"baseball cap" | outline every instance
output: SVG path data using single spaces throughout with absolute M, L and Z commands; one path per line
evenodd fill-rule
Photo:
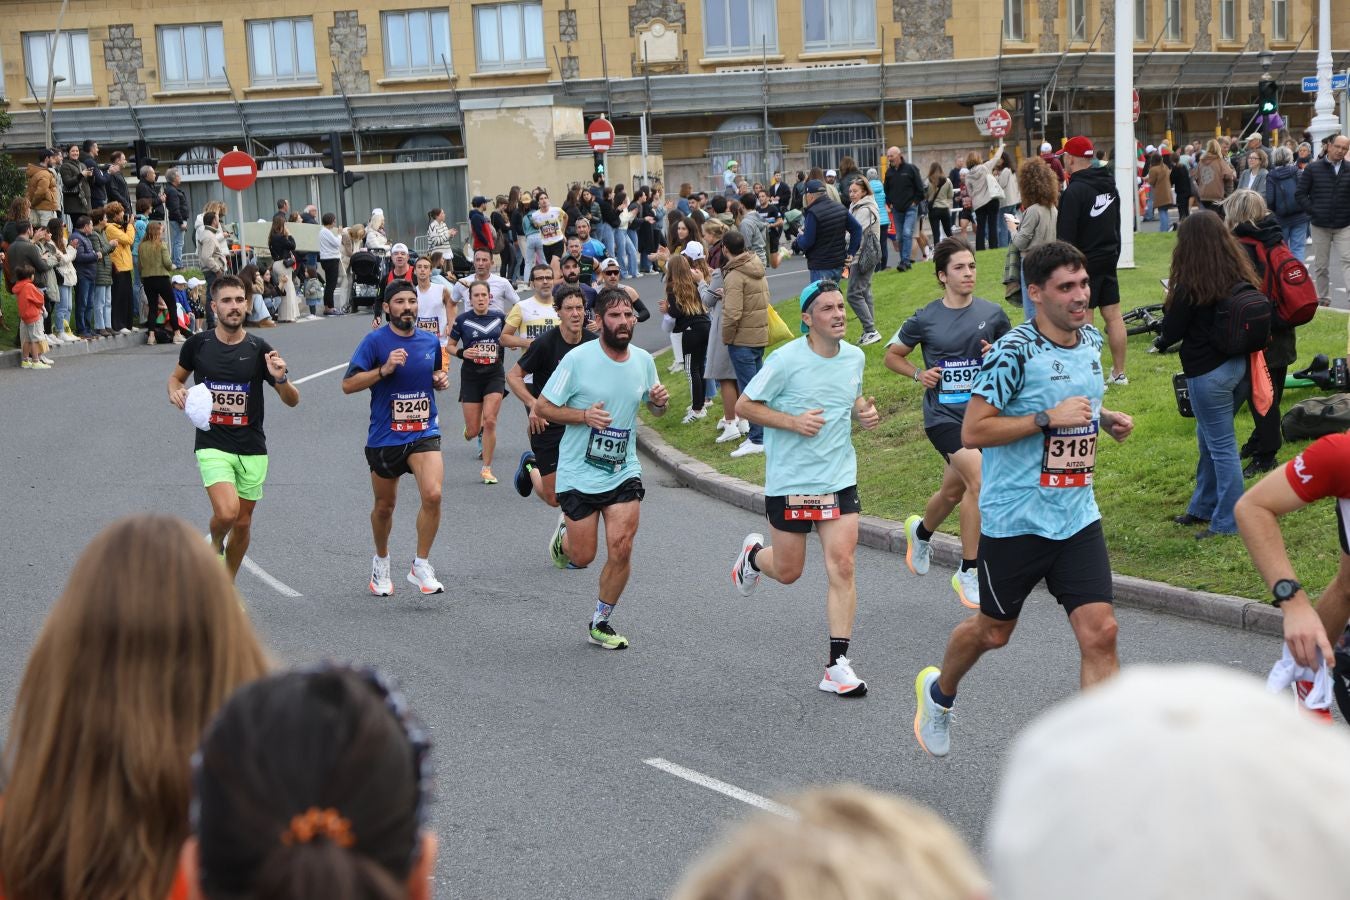
M 830 169 L 825 172 L 826 177 L 837 177 L 836 170 Z
M 803 289 L 799 297 L 800 310 L 805 313 L 811 304 L 821 293 L 827 290 L 839 290 L 837 283 L 827 279 L 820 279 L 809 284 Z M 801 333 L 805 334 L 810 330 L 806 323 L 801 323 Z
M 1095 152 L 1093 144 L 1088 138 L 1081 136 L 1076 136 L 1069 139 L 1064 146 L 1063 150 L 1058 155 L 1062 156 L 1067 155 L 1082 158 L 1090 159 L 1095 157 Z
M 382 208 L 377 207 L 372 209 L 371 214 L 372 218 L 375 216 L 383 216 L 384 212 Z
M 204 280 L 193 277 L 194 278 L 188 279 L 187 284 L 189 288 L 194 288 L 205 284 Z
M 725 168 L 728 169 L 738 167 L 739 164 L 735 159 L 728 161 Z
M 405 243 L 395 243 L 390 250 L 391 255 L 397 253 L 409 254 L 409 249 Z
M 210 390 L 206 383 L 198 383 L 189 388 L 187 394 L 184 405 L 184 412 L 193 425 L 200 430 L 207 431 L 211 428 L 209 421 L 213 404 Z
M 182 284 L 186 285 L 187 283 L 186 279 L 180 274 L 174 274 L 171 279 L 171 283 L 176 284 Z
M 697 241 L 691 241 L 685 245 L 681 252 L 688 260 L 700 260 L 705 258 L 704 249 L 701 243 Z
M 472 198 L 471 203 L 472 207 L 476 207 L 489 202 L 489 198 L 481 195 L 477 195 Z
M 1043 142 L 1040 146 L 1039 152 L 1043 154 L 1052 152 L 1053 149 L 1051 144 L 1048 142 Z
M 1147 155 L 1153 153 L 1157 151 L 1157 146 L 1149 144 L 1144 147 L 1144 151 Z
M 806 182 L 804 189 L 804 192 L 808 194 L 821 193 L 825 191 L 825 186 L 823 182 L 817 179 L 811 179 Z
M 620 270 L 621 266 L 617 260 L 608 256 L 600 262 L 599 269 L 601 271 Z

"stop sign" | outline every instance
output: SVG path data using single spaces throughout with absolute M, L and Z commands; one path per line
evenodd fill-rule
M 258 169 L 256 161 L 245 152 L 233 150 L 220 158 L 217 165 L 217 176 L 220 182 L 227 188 L 237 191 L 242 191 L 253 185 L 257 177 Z
M 612 148 L 614 141 L 614 132 L 612 124 L 606 119 L 602 117 L 593 121 L 587 129 L 587 136 L 590 147 L 593 151 L 602 153 L 607 152 Z
M 1012 122 L 1010 114 L 1005 110 L 1001 108 L 996 108 L 990 112 L 987 118 L 987 126 L 990 132 L 994 137 L 1001 138 L 1005 137 L 1010 131 Z

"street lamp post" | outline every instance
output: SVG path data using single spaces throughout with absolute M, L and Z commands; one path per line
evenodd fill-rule
M 50 78 L 47 88 L 44 110 L 44 118 L 46 143 L 46 147 L 52 147 L 54 139 L 52 117 L 56 85 L 67 80 L 63 75 L 55 75 Z
M 1331 88 L 1332 68 L 1331 45 L 1331 25 L 1330 0 L 1320 0 L 1318 19 L 1318 41 L 1317 72 L 1318 87 L 1314 106 L 1315 114 L 1310 124 L 1309 130 L 1315 149 L 1323 138 L 1339 132 L 1341 128 L 1341 123 L 1335 111 Z

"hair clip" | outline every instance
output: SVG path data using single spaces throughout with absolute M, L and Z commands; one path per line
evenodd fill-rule
M 320 809 L 312 807 L 304 813 L 293 817 L 287 829 L 282 835 L 282 843 L 288 846 L 296 844 L 309 844 L 317 838 L 322 837 L 343 848 L 350 848 L 355 842 L 350 822 L 333 808 Z

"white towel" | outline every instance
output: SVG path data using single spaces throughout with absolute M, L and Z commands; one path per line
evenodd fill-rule
M 1283 649 L 1281 659 L 1274 665 L 1267 679 L 1267 689 L 1274 694 L 1288 689 L 1296 682 L 1312 682 L 1313 688 L 1302 700 L 1303 705 L 1309 710 L 1329 710 L 1333 697 L 1333 683 L 1331 670 L 1326 660 L 1322 661 L 1320 667 L 1316 672 L 1295 662 L 1286 643 Z

